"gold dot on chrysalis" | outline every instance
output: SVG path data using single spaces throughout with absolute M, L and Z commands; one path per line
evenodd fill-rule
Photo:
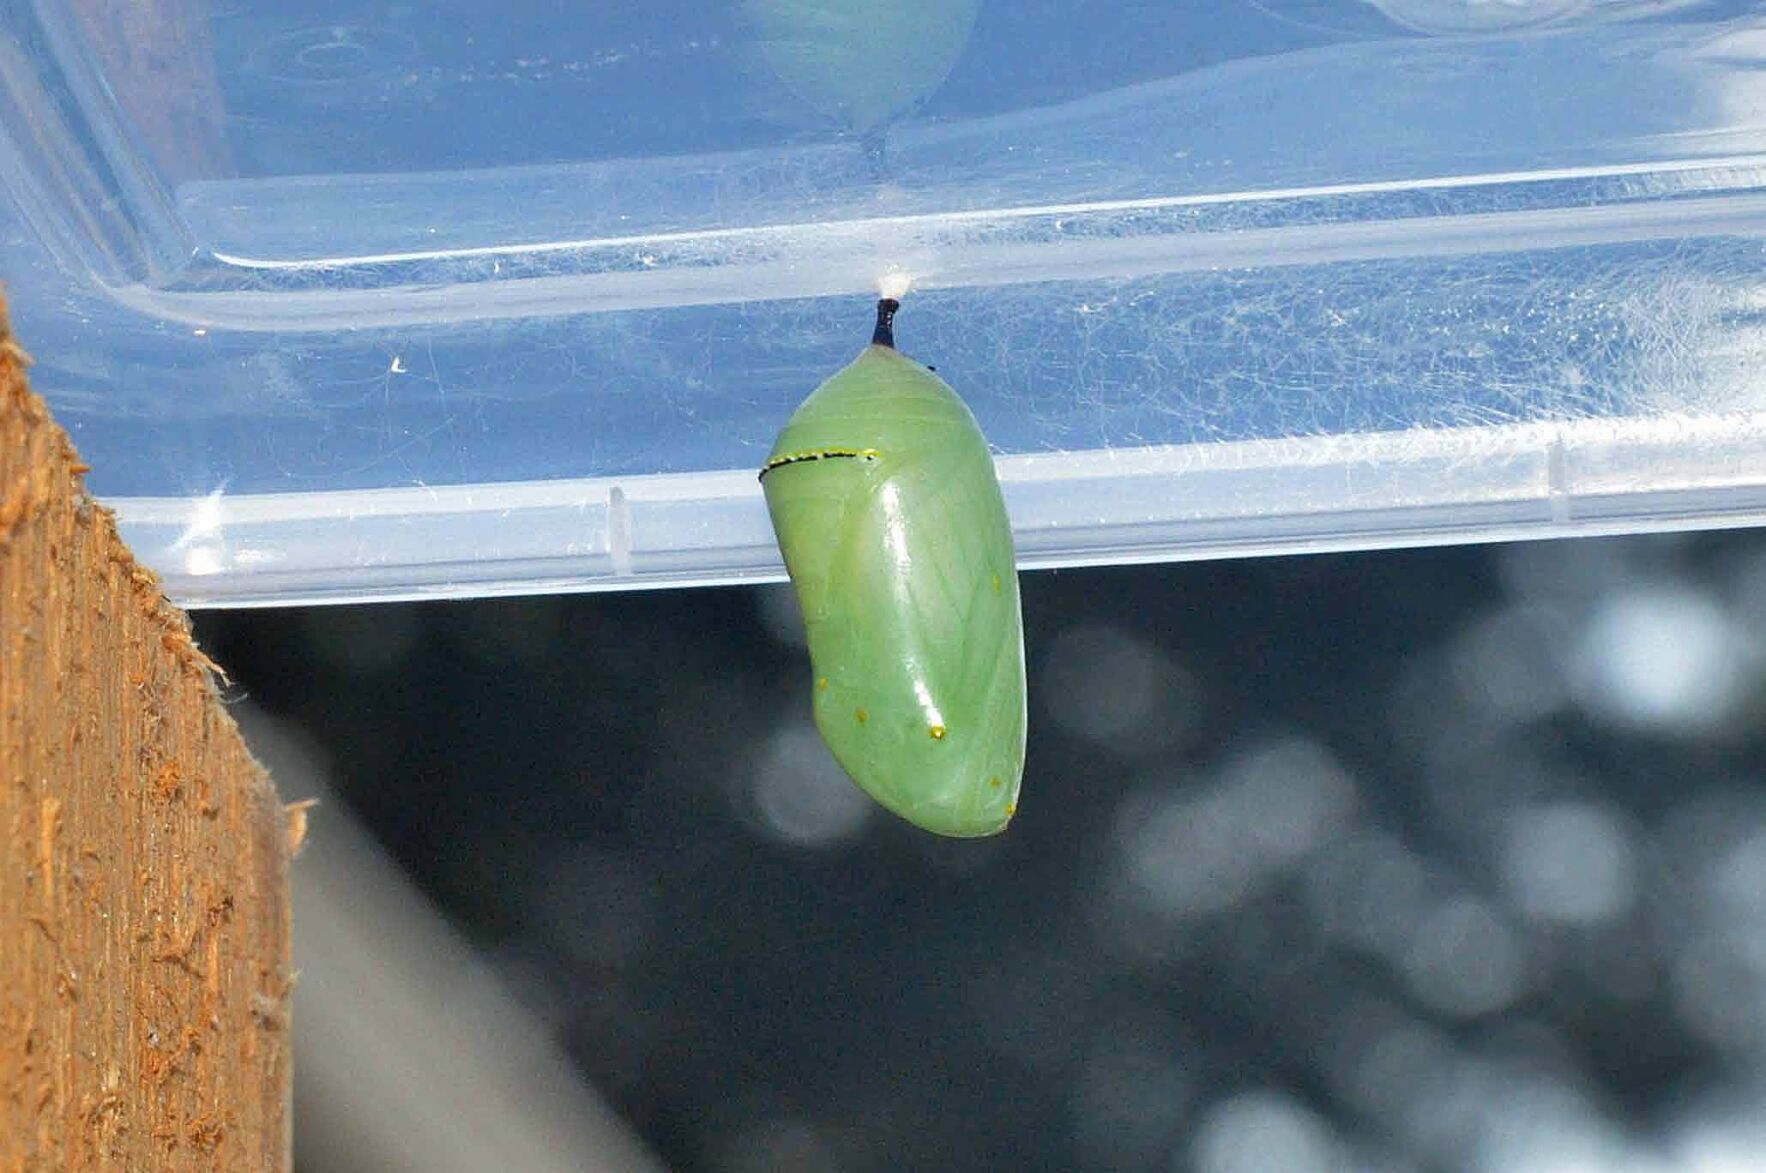
M 993 589 L 996 593 L 1000 593 L 1002 589 L 1002 581 L 1000 576 L 997 572 L 992 574 L 991 580 Z
M 1006 808 L 1006 813 L 1009 818 L 1015 816 L 1017 809 L 1017 804 L 1014 802 L 1008 804 Z
M 868 722 L 868 713 L 866 709 L 862 708 L 858 708 L 855 713 L 856 720 L 861 724 Z
M 826 690 L 829 685 L 829 680 L 825 675 L 817 679 L 816 686 L 818 690 Z
M 944 739 L 947 733 L 946 727 L 940 723 L 929 727 L 929 736 L 934 740 L 940 740 Z
M 990 786 L 993 788 L 1000 788 L 1003 784 L 1002 779 L 996 775 L 990 778 Z

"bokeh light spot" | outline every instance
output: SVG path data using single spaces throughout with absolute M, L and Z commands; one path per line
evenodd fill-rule
M 1069 733 L 1128 755 L 1176 744 L 1195 722 L 1200 698 L 1193 680 L 1167 653 L 1115 628 L 1089 625 L 1069 629 L 1054 639 L 1039 673 L 1038 695 L 1047 699 L 1049 717 Z
M 870 816 L 873 802 L 848 779 L 809 722 L 790 722 L 777 729 L 764 746 L 751 782 L 754 805 L 762 827 L 775 838 L 802 847 L 825 848 L 857 834 Z
M 1290 867 L 1338 831 L 1351 815 L 1355 801 L 1355 785 L 1327 751 L 1313 742 L 1296 738 L 1262 743 L 1228 764 L 1213 782 L 1200 787 L 1162 786 L 1131 798 L 1118 813 L 1117 833 L 1128 882 L 1142 901 L 1162 911 L 1181 916 L 1216 912 L 1241 902 L 1272 877 Z
M 1521 941 L 1484 901 L 1467 894 L 1443 900 L 1421 923 L 1405 961 L 1406 973 L 1418 998 L 1441 1013 L 1455 1017 L 1471 1018 L 1498 1011 L 1514 1000 L 1522 989 L 1525 962 Z
M 1333 1173 L 1342 1168 L 1340 1146 L 1329 1126 L 1316 1114 L 1284 1092 L 1262 1089 L 1241 1093 L 1210 1107 L 1193 1141 L 1193 1167 L 1199 1173 Z
M 1750 641 L 1708 596 L 1691 590 L 1646 588 L 1616 595 L 1597 606 L 1581 633 L 1574 652 L 1573 673 L 1579 698 L 1590 711 L 1619 725 L 1666 733 L 1699 734 L 1720 726 L 1734 714 L 1752 681 L 1754 667 Z
M 1501 854 L 1503 878 L 1515 906 L 1528 917 L 1541 922 L 1572 925 L 1591 925 L 1615 919 L 1630 910 L 1636 883 L 1634 849 L 1629 829 L 1606 807 L 1590 803 L 1567 801 L 1524 808 L 1513 816 L 1506 829 Z

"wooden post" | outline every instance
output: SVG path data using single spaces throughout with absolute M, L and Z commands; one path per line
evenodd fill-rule
M 289 1166 L 289 999 L 292 982 L 286 864 L 298 838 L 263 769 L 251 757 L 211 683 L 212 666 L 191 641 L 187 621 L 118 539 L 111 515 L 84 493 L 77 454 L 23 377 L 28 358 L 10 333 L 0 300 L 0 1171 L 128 1169 L 286 1170 Z

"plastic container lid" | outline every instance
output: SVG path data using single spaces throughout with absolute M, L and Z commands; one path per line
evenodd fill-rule
M 1758 523 L 1766 514 L 1766 23 L 1748 4 L 1581 0 L 1260 0 L 1193 13 L 1174 5 L 913 0 L 798 30 L 818 1 L 439 4 L 0 1 L 0 271 L 40 389 L 74 436 L 133 547 L 193 606 L 751 582 L 782 575 L 755 472 L 794 405 L 866 341 L 878 277 L 911 273 L 897 340 L 965 395 L 995 446 L 1024 565 L 1046 566 Z

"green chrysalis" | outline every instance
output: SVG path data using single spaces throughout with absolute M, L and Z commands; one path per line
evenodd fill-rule
M 898 302 L 881 300 L 873 342 L 856 359 L 821 385 L 795 412 L 780 435 L 761 475 L 775 531 L 804 616 L 814 676 L 814 713 L 822 736 L 848 774 L 882 805 L 927 831 L 969 838 L 999 833 L 1015 812 L 1025 749 L 1026 701 L 1021 612 L 1011 532 L 990 451 L 972 414 L 956 393 L 929 369 L 894 350 L 892 321 Z
M 839 119 L 860 135 L 871 132 L 926 98 L 942 84 L 962 53 L 974 26 L 981 0 L 889 0 L 883 3 L 858 3 L 853 0 L 744 0 L 742 7 L 752 27 L 756 43 L 773 74 L 814 110 Z

